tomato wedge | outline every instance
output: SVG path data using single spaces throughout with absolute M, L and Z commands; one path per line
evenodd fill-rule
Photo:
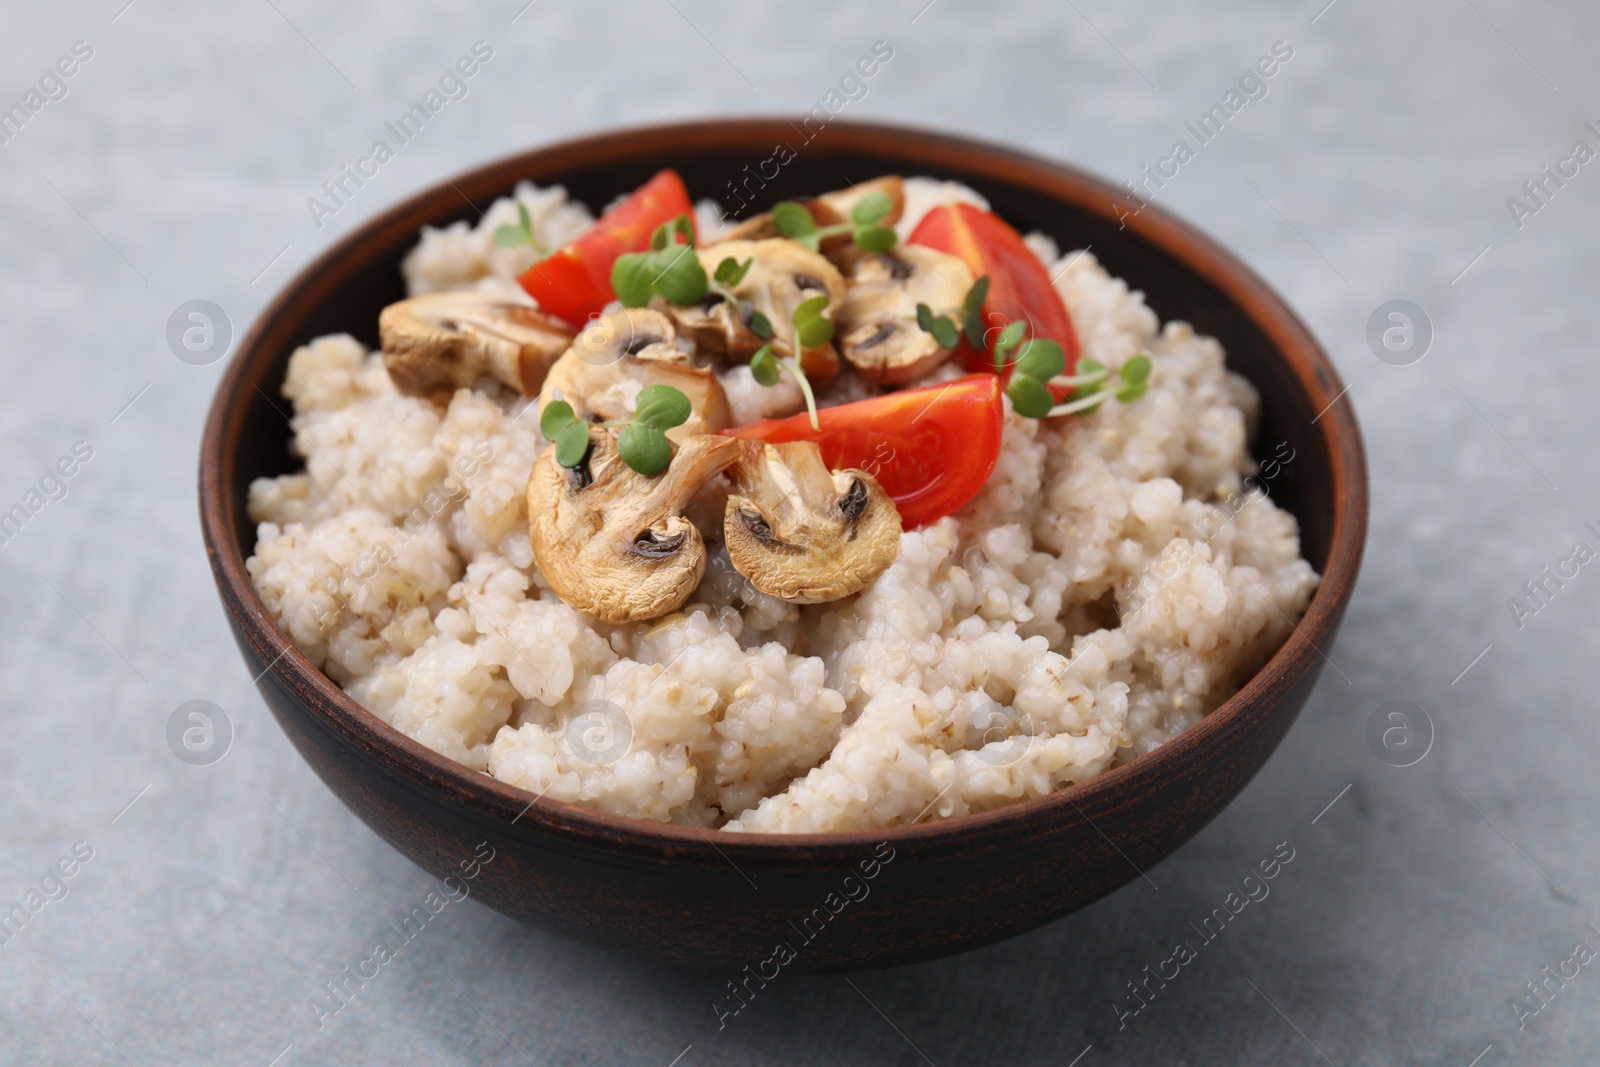
M 616 207 L 604 214 L 589 230 L 542 261 L 535 264 L 520 276 L 519 282 L 544 310 L 579 328 L 614 297 L 610 277 L 613 264 L 620 254 L 646 250 L 656 227 L 686 213 L 693 220 L 693 208 L 682 178 L 673 170 L 665 168 Z
M 930 210 L 918 223 L 907 242 L 922 245 L 957 256 L 967 264 L 975 278 L 986 275 L 991 279 L 983 314 L 991 344 L 997 331 L 1014 320 L 1028 322 L 1028 336 L 1054 340 L 1062 346 L 1069 375 L 1078 356 L 1078 344 L 1070 316 L 1043 263 L 1026 244 L 1014 228 L 995 214 L 967 203 L 944 204 Z M 970 370 L 994 370 L 992 353 L 975 351 L 963 338 L 958 353 Z
M 721 432 L 774 443 L 817 440 L 824 461 L 831 469 L 858 468 L 873 474 L 898 507 L 906 530 L 925 525 L 956 511 L 982 488 L 999 459 L 1004 416 L 1000 379 L 992 374 L 977 374 L 945 383 L 890 393 L 876 398 L 820 409 L 818 431 L 805 413 L 783 419 L 758 421 Z

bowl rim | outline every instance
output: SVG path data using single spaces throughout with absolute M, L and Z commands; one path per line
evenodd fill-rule
M 936 167 L 940 159 L 955 160 L 1122 226 L 1198 275 L 1208 276 L 1263 333 L 1299 388 L 1322 410 L 1315 423 L 1330 456 L 1332 515 L 1328 560 L 1308 608 L 1279 649 L 1223 705 L 1155 750 L 1086 780 L 1045 795 L 966 815 L 878 829 L 796 833 L 722 832 L 606 812 L 548 798 L 487 776 L 428 748 L 366 710 L 305 657 L 271 617 L 249 578 L 232 519 L 230 425 L 241 420 L 242 406 L 232 402 L 248 385 L 252 369 L 277 357 L 263 347 L 270 323 L 303 303 L 323 279 L 361 252 L 373 235 L 412 215 L 440 213 L 434 205 L 452 193 L 473 204 L 463 189 L 485 184 L 488 178 L 572 159 L 593 163 L 623 161 L 643 143 L 682 148 L 766 144 L 801 118 L 787 115 L 644 124 L 580 136 L 485 162 L 426 186 L 361 222 L 308 263 L 272 297 L 240 340 L 218 382 L 203 431 L 198 471 L 202 537 L 226 609 L 241 638 L 267 666 L 252 684 L 259 687 L 268 673 L 289 691 L 300 693 L 321 728 L 344 737 L 417 792 L 438 795 L 515 827 L 689 861 L 849 860 L 879 842 L 908 845 L 1008 828 L 1069 806 L 1082 818 L 1142 780 L 1155 780 L 1269 703 L 1272 691 L 1301 681 L 1328 658 L 1308 633 L 1332 634 L 1352 594 L 1366 539 L 1368 492 L 1364 446 L 1347 390 L 1328 355 L 1292 309 L 1265 281 L 1217 241 L 1155 203 L 1130 214 L 1128 193 L 1075 166 L 1005 146 L 916 125 L 832 119 L 824 129 L 831 148 L 897 152 Z M 484 196 L 506 195 L 514 178 Z

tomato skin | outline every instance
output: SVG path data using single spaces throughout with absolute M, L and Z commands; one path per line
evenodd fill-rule
M 954 381 L 890 393 L 871 399 L 819 409 L 820 431 L 813 428 L 806 412 L 785 419 L 761 420 L 721 432 L 730 435 L 776 443 L 815 440 L 829 469 L 859 468 L 874 475 L 899 508 L 904 529 L 920 527 L 958 510 L 982 488 L 998 461 L 1004 420 L 1000 378 L 992 374 L 974 374 Z
M 1012 226 L 996 215 L 968 203 L 942 204 L 930 210 L 918 223 L 907 242 L 922 245 L 960 257 L 972 271 L 975 278 L 987 275 L 991 281 L 982 313 L 992 341 L 995 332 L 1013 320 L 1021 319 L 1029 323 L 1029 336 L 1054 340 L 1062 346 L 1069 375 L 1078 357 L 1078 343 L 1070 316 L 1043 263 Z M 958 353 L 969 370 L 994 371 L 992 354 L 975 350 L 963 339 Z
M 547 312 L 561 318 L 577 329 L 614 297 L 610 276 L 615 259 L 625 253 L 647 250 L 654 228 L 685 213 L 693 220 L 693 207 L 681 177 L 672 169 L 662 170 L 615 208 L 603 215 L 590 229 L 523 273 L 518 280 L 526 292 Z

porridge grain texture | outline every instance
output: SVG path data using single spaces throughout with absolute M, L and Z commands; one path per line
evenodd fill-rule
M 1221 346 L 1178 322 L 1166 324 L 1087 252 L 1060 256 L 1048 237 L 1028 238 L 1057 281 L 1086 355 L 1115 368 L 1141 350 L 1153 360 L 1148 393 L 1128 406 L 1110 402 L 1092 417 L 1035 421 L 1008 414 L 1000 459 L 986 487 L 956 515 L 901 536 L 899 559 L 857 597 L 800 607 L 758 593 L 727 563 L 715 494 L 693 513 L 712 548 L 704 580 L 683 611 L 654 622 L 612 625 L 584 616 L 556 599 L 534 567 L 527 539 L 526 481 L 543 442 L 529 401 L 491 386 L 457 392 L 445 410 L 395 391 L 377 354 L 345 335 L 321 338 L 293 353 L 284 387 L 305 472 L 255 482 L 248 503 L 259 537 L 248 571 L 271 612 L 301 650 L 370 712 L 436 751 L 533 793 L 614 813 L 751 833 L 864 829 L 960 815 L 1046 794 L 1153 750 L 1218 707 L 1275 652 L 1306 607 L 1319 578 L 1300 554 L 1297 522 L 1268 499 L 1254 499 L 1229 520 L 1221 504 L 1253 469 L 1247 445 L 1259 402 L 1252 386 L 1226 369 Z M 427 228 L 404 267 L 410 293 L 474 287 L 526 301 L 514 278 L 527 252 L 495 246 L 493 231 L 527 205 L 539 243 L 552 249 L 585 229 L 592 216 L 562 191 L 521 185 L 476 227 Z M 601 704 L 622 709 L 630 736 L 621 757 L 594 766 L 573 748 L 573 720 Z M 760 388 L 741 366 L 722 375 L 738 421 L 797 410 L 798 390 Z M 935 203 L 981 197 L 957 185 L 910 179 L 902 235 Z M 823 402 L 857 399 L 872 390 L 843 374 Z M 703 202 L 697 210 L 703 239 L 717 224 L 718 212 Z

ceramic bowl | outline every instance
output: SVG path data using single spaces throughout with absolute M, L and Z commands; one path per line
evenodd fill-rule
M 274 298 L 242 339 L 219 385 L 202 442 L 199 489 L 204 539 L 221 596 L 247 667 L 285 733 L 326 785 L 382 838 L 436 877 L 458 874 L 482 841 L 495 851 L 471 884 L 474 897 L 497 910 L 576 941 L 683 965 L 809 971 L 864 969 L 929 959 L 1017 935 L 1088 904 L 1134 879 L 1185 843 L 1223 809 L 1271 755 L 1313 689 L 1355 582 L 1366 530 L 1367 486 L 1362 440 L 1344 386 L 1312 334 L 1267 284 L 1219 244 L 1155 206 L 1133 215 L 1124 193 L 1072 167 L 968 139 L 895 126 L 760 119 L 698 122 L 613 132 L 535 150 L 470 170 L 384 211 L 321 254 Z M 695 196 L 746 197 L 752 209 L 885 173 L 937 176 L 972 185 L 1020 231 L 1042 230 L 1066 249 L 1089 247 L 1109 271 L 1143 293 L 1162 320 L 1182 319 L 1224 344 L 1229 366 L 1255 383 L 1263 403 L 1256 441 L 1264 454 L 1286 441 L 1296 456 L 1271 483 L 1272 498 L 1299 518 L 1304 553 L 1323 578 L 1306 614 L 1282 647 L 1239 692 L 1198 725 L 1149 755 L 1052 795 L 979 814 L 877 831 L 796 835 L 731 834 L 610 815 L 536 797 L 437 755 L 366 712 L 292 646 L 251 585 L 244 565 L 256 539 L 245 505 L 251 480 L 297 469 L 279 390 L 291 351 L 318 335 L 346 331 L 375 346 L 378 311 L 404 295 L 399 263 L 423 226 L 471 221 L 520 180 L 562 185 L 597 210 L 668 165 L 678 170 Z

